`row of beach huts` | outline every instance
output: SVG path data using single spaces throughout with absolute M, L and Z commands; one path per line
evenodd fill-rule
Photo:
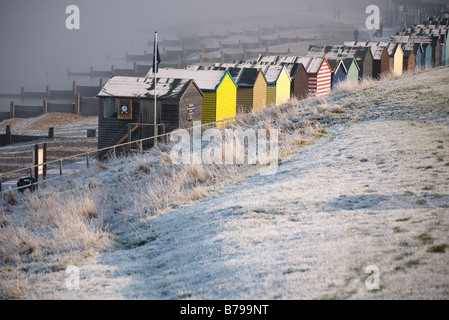
M 109 79 L 105 84 L 98 95 L 100 102 L 98 134 L 98 148 L 103 149 L 128 141 L 132 141 L 153 136 L 155 121 L 157 125 L 159 134 L 171 132 L 176 129 L 192 127 L 195 121 L 200 121 L 204 124 L 213 123 L 219 125 L 232 122 L 238 113 L 249 113 L 273 105 L 280 105 L 293 97 L 300 99 L 328 94 L 338 82 L 347 81 L 356 83 L 365 78 L 379 79 L 383 74 L 391 73 L 399 77 L 403 72 L 449 65 L 449 54 L 447 37 L 449 32 L 449 13 L 445 13 L 399 32 L 390 38 L 388 42 L 348 42 L 335 46 L 310 46 L 306 56 L 284 56 L 274 55 L 260 56 L 253 61 L 235 61 L 231 63 L 220 63 L 190 66 L 183 69 L 159 68 L 157 75 L 157 109 L 154 113 L 154 75 L 151 69 L 145 77 L 136 77 L 116 76 Z

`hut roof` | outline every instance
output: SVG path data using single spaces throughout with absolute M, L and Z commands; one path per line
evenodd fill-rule
M 390 42 L 387 48 L 388 52 L 390 56 L 390 57 L 396 54 L 397 50 L 401 49 L 402 51 L 402 47 L 401 43 L 398 43 Z
M 307 70 L 308 73 L 318 73 L 318 72 L 323 64 L 325 58 L 314 57 L 310 62 L 306 70 Z
M 373 56 L 374 61 L 375 60 L 380 60 L 384 51 L 384 49 L 388 46 L 388 42 L 381 42 L 371 41 L 363 42 L 347 41 L 343 44 L 346 46 L 350 46 L 357 47 L 355 46 L 364 47 L 369 47 Z
M 277 81 L 281 74 L 283 70 L 285 70 L 284 66 L 278 65 L 268 65 L 266 66 L 260 66 L 265 77 L 268 83 L 273 83 Z M 258 64 L 254 67 L 258 68 Z
M 355 61 L 355 58 L 346 58 L 342 60 L 343 64 L 348 72 L 351 66 L 351 63 L 352 65 L 354 61 L 355 63 L 354 64 L 358 71 L 359 69 L 360 71 L 360 67 L 359 66 Z
M 229 71 L 231 75 L 236 74 L 235 78 L 237 83 L 239 87 L 253 87 L 258 77 L 260 70 L 255 68 L 230 68 Z
M 158 73 L 158 77 L 166 78 L 183 79 L 193 79 L 198 86 L 202 90 L 215 91 L 221 83 L 227 72 L 226 70 L 193 70 L 183 69 L 163 68 L 159 68 Z M 146 75 L 150 78 L 153 78 L 152 70 Z
M 345 64 L 344 65 L 343 60 L 337 60 L 329 59 L 328 62 L 330 67 L 334 73 L 335 73 L 341 66 L 346 73 L 347 71 Z
M 364 59 L 369 51 L 371 53 L 370 47 L 357 46 L 359 47 L 353 46 L 321 46 L 311 45 L 308 52 L 307 56 L 319 57 L 323 57 L 327 59 L 331 59 L 336 60 L 354 57 L 358 62 Z
M 97 96 L 100 97 L 112 97 L 135 98 L 143 98 L 154 99 L 154 79 L 152 78 L 124 77 L 120 76 L 116 76 L 109 79 L 103 87 Z M 179 100 L 183 94 L 192 82 L 202 95 L 201 91 L 193 80 L 189 79 L 169 78 L 157 78 L 157 89 L 156 91 L 158 99 L 169 100 Z

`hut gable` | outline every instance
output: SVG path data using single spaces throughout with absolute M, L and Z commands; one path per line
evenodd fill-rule
M 308 81 L 309 81 L 307 72 L 303 63 L 294 62 L 296 63 L 283 64 L 289 74 L 291 79 L 291 96 L 294 96 L 299 99 L 304 99 L 308 94 Z M 305 63 L 307 67 L 312 58 L 308 58 L 308 61 Z M 294 60 L 299 62 L 299 59 Z
M 307 72 L 309 76 L 309 85 L 308 87 L 309 91 L 309 95 L 324 95 L 329 93 L 331 88 L 332 71 L 327 59 L 325 58 L 313 58 L 308 67 Z
M 258 63 L 254 67 L 261 70 L 264 75 L 267 82 L 267 103 L 268 105 L 272 104 L 277 105 L 281 104 L 285 102 L 290 98 L 291 86 L 291 79 L 285 67 L 281 65 L 271 65 L 273 64 L 266 65 Z
M 403 74 L 403 69 L 404 53 L 402 49 L 402 45 L 399 43 L 390 42 L 387 48 L 388 52 L 390 56 L 390 70 L 394 75 L 398 75 L 399 76 Z
M 342 60 L 342 61 L 345 66 L 346 72 L 346 80 L 352 83 L 357 83 L 359 79 L 360 68 L 359 67 L 355 59 L 356 58 L 347 58 Z
M 266 102 L 267 88 L 267 82 L 265 77 L 260 69 L 252 68 L 234 68 L 236 73 L 236 81 L 238 85 L 237 94 L 237 107 L 244 112 L 249 112 L 256 111 L 261 109 L 265 106 Z M 228 69 L 232 76 L 234 70 Z M 238 73 L 236 72 L 238 69 Z
M 261 71 L 255 68 L 243 68 L 238 77 L 237 82 L 238 86 L 241 87 L 253 87 L 256 82 L 256 81 L 260 74 L 260 76 L 264 77 L 264 76 Z
M 342 60 L 328 60 L 330 68 L 331 68 L 332 72 L 332 79 L 331 77 L 332 82 L 331 87 L 333 88 L 337 83 L 342 82 L 346 80 L 347 72 L 345 65 Z

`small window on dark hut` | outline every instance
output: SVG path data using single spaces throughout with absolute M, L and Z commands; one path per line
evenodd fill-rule
M 117 118 L 117 106 L 116 99 L 114 98 L 105 98 L 104 103 L 104 118 Z

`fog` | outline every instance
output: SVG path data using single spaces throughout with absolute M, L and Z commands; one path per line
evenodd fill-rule
M 46 0 L 2 0 L 0 6 L 0 93 L 19 93 L 22 86 L 28 91 L 43 91 L 48 84 L 53 89 L 70 89 L 70 81 L 67 76 L 67 69 L 88 72 L 91 66 L 98 70 L 109 70 L 113 64 L 117 69 L 129 67 L 123 59 L 127 52 L 138 54 L 151 49 L 147 42 L 153 40 L 154 31 L 158 31 L 160 37 L 174 37 L 181 33 L 190 32 L 202 32 L 206 34 L 225 28 L 252 28 L 256 25 L 270 27 L 278 23 L 301 25 L 301 17 L 306 16 L 332 20 L 333 9 L 338 8 L 343 11 L 343 18 L 351 12 L 352 23 L 362 23 L 366 18 L 365 9 L 368 4 L 377 4 L 381 6 L 388 0 L 343 0 L 339 1 L 325 0 L 279 0 L 275 1 L 257 0 L 228 0 L 224 1 L 206 0 L 167 0 L 163 1 L 143 0 L 130 0 L 126 1 L 112 0 L 66 0 L 62 1 Z M 80 11 L 80 30 L 70 30 L 66 29 L 66 19 L 70 16 L 65 12 L 68 5 L 77 5 Z

